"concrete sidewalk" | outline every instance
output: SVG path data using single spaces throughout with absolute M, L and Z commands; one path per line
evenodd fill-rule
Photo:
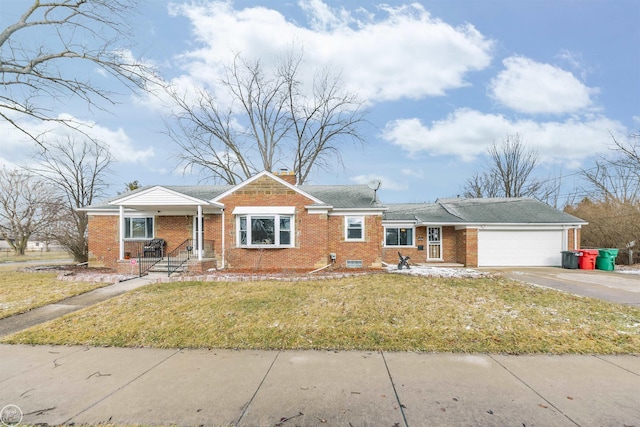
M 640 356 L 520 356 L 353 352 L 297 351 L 174 350 L 0 345 L 0 407 L 10 404 L 17 405 L 24 414 L 23 423 L 78 424 L 117 423 L 122 424 L 284 426 L 535 426 L 640 426 Z

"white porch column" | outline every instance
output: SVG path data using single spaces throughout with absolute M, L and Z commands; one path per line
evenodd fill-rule
M 119 208 L 119 260 L 123 260 L 124 258 L 124 249 L 125 251 L 124 242 L 125 225 L 124 216 L 124 206 L 120 205 Z
M 198 227 L 197 226 L 198 232 L 197 236 L 198 244 L 198 260 L 202 262 L 204 248 L 203 247 L 203 237 L 204 231 L 205 230 L 199 229 L 204 227 L 203 221 L 202 218 L 202 206 L 198 205 L 197 215 L 198 215 L 197 221 Z

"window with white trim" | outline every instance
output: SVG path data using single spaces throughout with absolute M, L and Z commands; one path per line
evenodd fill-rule
M 385 227 L 385 246 L 413 246 L 414 236 L 414 229 L 411 227 Z
M 290 247 L 294 246 L 293 231 L 293 215 L 282 215 L 278 214 L 272 215 L 253 214 L 249 215 L 241 215 L 237 216 L 237 243 L 239 247 L 259 247 L 263 248 Z
M 125 239 L 152 239 L 154 236 L 154 221 L 153 217 L 124 217 L 124 223 L 125 227 L 124 236 Z
M 345 241 L 364 241 L 364 217 L 362 216 L 353 217 L 346 217 L 345 224 Z

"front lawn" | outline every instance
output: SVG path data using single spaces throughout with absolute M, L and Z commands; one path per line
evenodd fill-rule
M 33 328 L 4 339 L 5 343 L 52 344 L 75 344 L 97 346 L 111 346 L 177 348 L 306 349 L 367 350 L 438 352 L 543 353 L 640 353 L 640 309 L 573 296 L 500 278 L 463 279 L 412 277 L 388 274 L 374 274 L 343 279 L 303 282 L 178 282 L 148 286 L 93 307 Z
M 35 308 L 62 300 L 106 285 L 108 283 L 94 283 L 67 281 L 61 281 L 56 279 L 59 272 L 40 272 L 36 273 L 28 272 L 18 272 L 15 268 L 3 267 L 0 270 L 0 319 L 28 311 Z

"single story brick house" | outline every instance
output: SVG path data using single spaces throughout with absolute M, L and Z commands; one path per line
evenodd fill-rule
M 580 229 L 586 222 L 535 200 L 522 198 L 504 199 L 440 199 L 433 203 L 401 204 L 384 204 L 377 200 L 375 191 L 365 185 L 295 185 L 295 175 L 287 172 L 275 173 L 264 171 L 237 185 L 149 186 L 119 196 L 104 204 L 84 208 L 89 217 L 89 241 L 90 265 L 111 267 L 123 271 L 131 270 L 133 265 L 150 259 L 149 265 L 162 262 L 180 262 L 195 274 L 213 268 L 243 271 L 312 271 L 326 267 L 375 269 L 398 262 L 398 252 L 410 256 L 413 263 L 457 264 L 469 267 L 488 266 L 556 266 L 561 264 L 561 251 L 580 248 Z

